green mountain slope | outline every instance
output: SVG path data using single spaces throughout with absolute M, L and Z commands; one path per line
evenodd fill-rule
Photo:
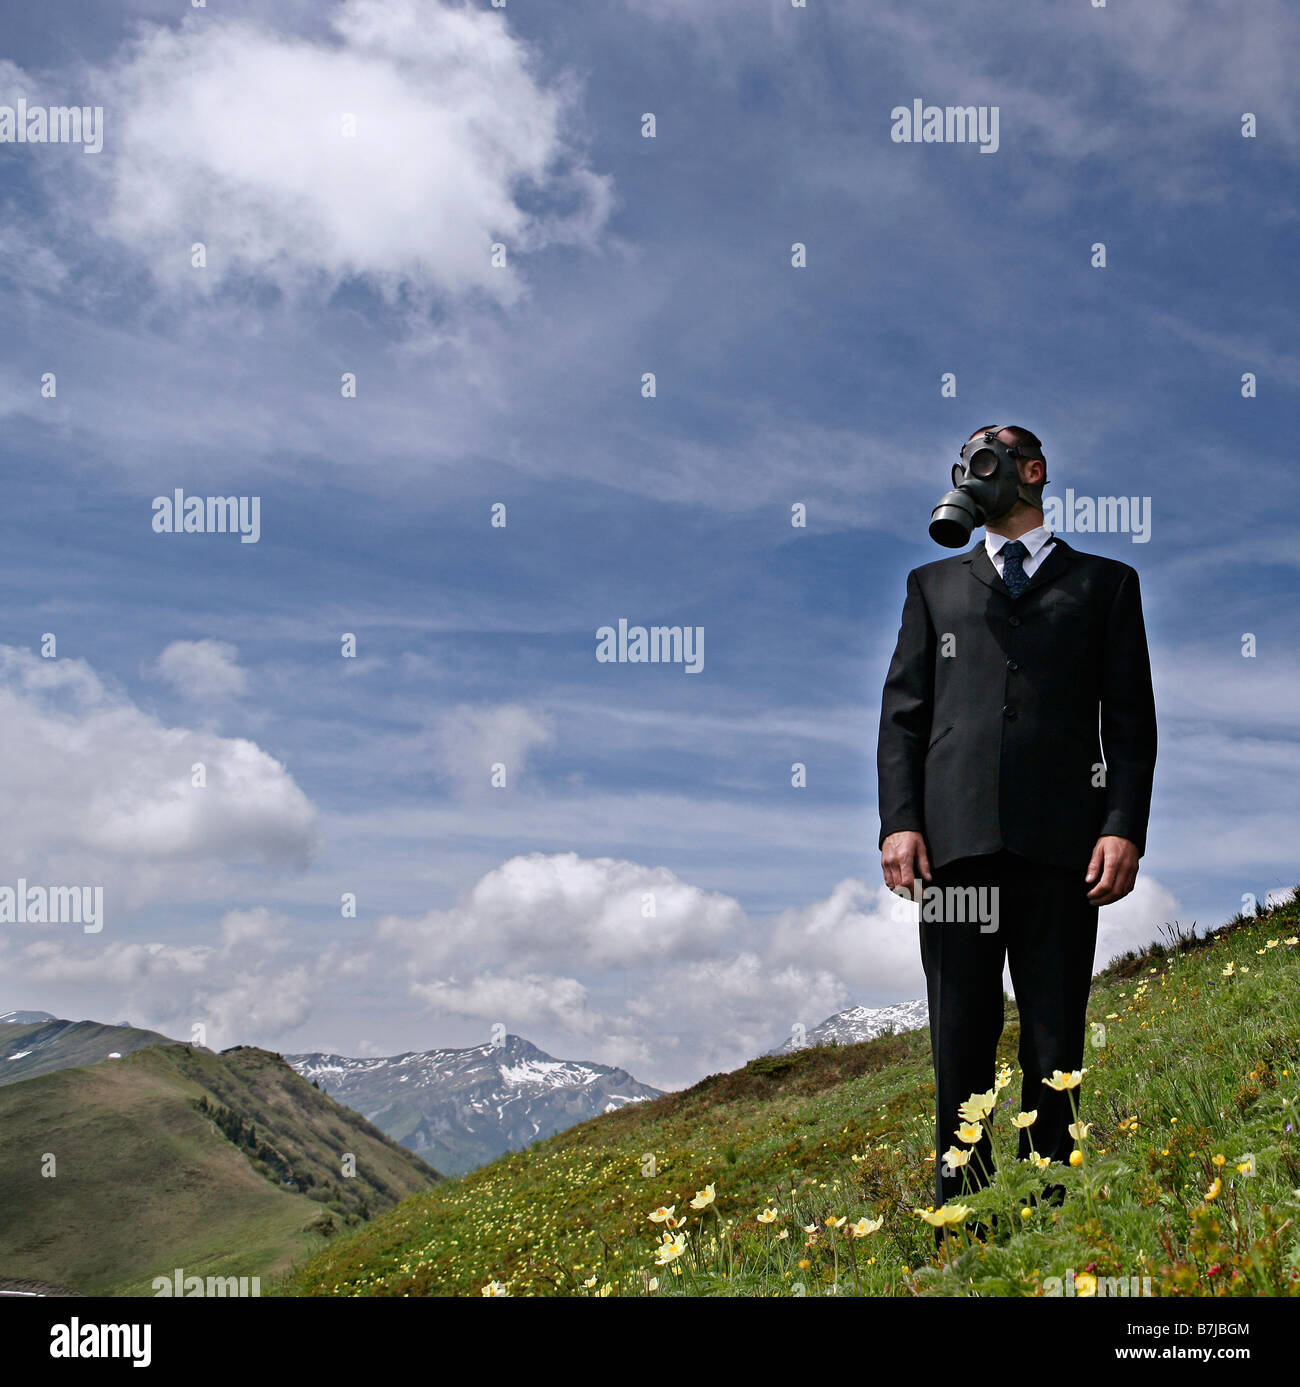
M 153 1045 L 176 1043 L 159 1033 L 127 1026 L 106 1025 L 98 1022 L 48 1019 L 36 1024 L 6 1024 L 0 1032 L 0 1085 L 17 1082 L 63 1068 L 84 1066 L 108 1060 L 111 1055 L 123 1056 Z
M 919 1215 L 933 1200 L 932 1086 L 927 1029 L 856 1045 L 765 1057 L 685 1091 L 608 1114 L 420 1195 L 319 1251 L 284 1280 L 285 1292 L 308 1295 L 482 1294 L 486 1285 L 509 1294 L 867 1295 L 1088 1293 L 1094 1276 L 1113 1294 L 1119 1282 L 1155 1294 L 1293 1294 L 1300 1283 L 1300 1147 L 1293 1124 L 1300 1083 L 1300 907 L 1291 904 L 1191 941 L 1172 931 L 1168 944 L 1116 961 L 1093 983 L 1081 1116 L 1095 1125 L 1081 1141 L 1082 1165 L 1043 1172 L 1014 1159 L 1019 1071 L 988 1120 L 1001 1166 L 993 1188 L 971 1198 L 968 1223 L 998 1215 L 989 1244 L 958 1233 L 941 1260 L 931 1228 Z M 682 1254 L 656 1267 L 656 1249 L 666 1226 L 646 1217 L 660 1205 L 674 1206 Z M 998 1058 L 1015 1070 L 1019 1023 L 1012 1005 Z M 1067 1186 L 1064 1207 L 1033 1206 L 1029 1197 L 1049 1182 Z M 716 1197 L 697 1212 L 688 1204 L 711 1183 Z
M 57 1071 L 0 1088 L 0 1279 L 39 1281 L 87 1293 L 151 1293 L 150 1281 L 181 1266 L 187 1274 L 271 1276 L 330 1236 L 441 1178 L 423 1162 L 295 1074 L 278 1055 L 244 1046 L 222 1053 L 167 1043 L 139 1050 L 119 1060 Z M 342 1178 L 342 1157 L 355 1155 L 356 1176 Z

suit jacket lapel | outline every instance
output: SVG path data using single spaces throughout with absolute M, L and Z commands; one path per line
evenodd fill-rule
M 1059 537 L 1055 537 L 1051 552 L 1030 578 L 1026 586 L 1021 593 L 1021 597 L 1057 576 L 1069 562 L 1073 552 Z M 969 565 L 972 575 L 987 586 L 1009 597 L 1011 592 L 998 574 L 982 540 L 979 545 L 968 554 L 964 561 Z
M 985 544 L 982 540 L 976 549 L 972 550 L 964 560 L 970 567 L 972 575 L 992 589 L 1010 597 L 1010 591 L 998 573 L 987 552 Z

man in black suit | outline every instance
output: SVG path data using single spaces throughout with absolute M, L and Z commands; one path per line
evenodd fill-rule
M 973 1148 L 958 1142 L 959 1104 L 993 1087 L 996 1046 L 1003 1027 L 1002 963 L 1009 962 L 1021 1024 L 1022 1109 L 1038 1116 L 1020 1135 L 1019 1153 L 1067 1162 L 1072 1150 L 1070 1093 L 1045 1086 L 1042 1079 L 1081 1068 L 1099 908 L 1130 893 L 1144 849 L 1156 748 L 1154 701 L 1137 573 L 1124 563 L 1076 551 L 1045 528 L 1041 501 L 1046 469 L 1040 442 L 1027 429 L 990 429 L 970 436 L 1004 444 L 1014 504 L 1002 514 L 983 516 L 987 538 L 969 552 L 925 565 L 908 574 L 901 628 L 883 691 L 878 749 L 881 866 L 888 887 L 934 898 L 919 924 L 936 1084 L 936 1204 L 941 1205 L 987 1182 L 993 1165 L 987 1131 Z M 970 887 L 988 890 L 996 904 L 996 927 L 969 917 Z M 973 1153 L 965 1168 L 945 1161 L 944 1151 L 953 1147 Z

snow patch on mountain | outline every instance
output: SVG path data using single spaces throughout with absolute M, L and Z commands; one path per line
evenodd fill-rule
M 887 1033 L 901 1033 L 928 1025 L 928 1005 L 924 998 L 876 1008 L 855 1006 L 835 1014 L 807 1032 L 801 1041 L 793 1036 L 770 1053 L 788 1053 L 810 1046 L 836 1044 L 846 1045 L 864 1042 Z

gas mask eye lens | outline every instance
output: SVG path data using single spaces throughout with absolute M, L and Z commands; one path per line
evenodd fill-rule
M 975 452 L 970 459 L 969 470 L 972 476 L 984 479 L 991 477 L 998 468 L 998 459 L 996 453 L 990 449 L 985 448 Z
M 953 464 L 951 475 L 952 484 L 955 487 L 959 486 L 965 476 L 965 469 L 963 463 Z

